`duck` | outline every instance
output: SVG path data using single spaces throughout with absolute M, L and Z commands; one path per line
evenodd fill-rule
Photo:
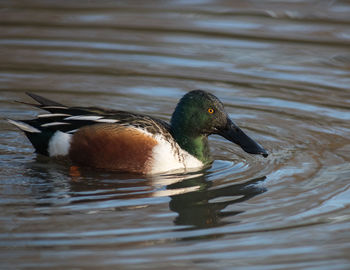
M 209 146 L 208 136 L 214 134 L 219 135 L 239 146 L 246 152 L 250 154 L 257 154 L 267 157 L 268 153 L 262 146 L 247 135 L 232 121 L 225 110 L 223 103 L 214 95 L 204 90 L 194 90 L 185 94 L 179 101 L 171 117 L 170 123 L 148 115 L 118 110 L 107 109 L 96 107 L 71 107 L 32 93 L 25 93 L 38 103 L 34 104 L 23 102 L 21 103 L 43 109 L 46 113 L 37 115 L 35 119 L 25 120 L 17 120 L 7 119 L 7 121 L 22 130 L 33 146 L 36 153 L 53 158 L 65 158 L 77 166 L 149 175 L 166 173 L 173 171 L 191 171 L 200 170 L 212 163 Z

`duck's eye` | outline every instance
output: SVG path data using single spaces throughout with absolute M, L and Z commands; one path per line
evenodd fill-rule
M 213 114 L 214 113 L 214 109 L 210 108 L 207 109 L 209 110 L 207 110 L 209 114 Z

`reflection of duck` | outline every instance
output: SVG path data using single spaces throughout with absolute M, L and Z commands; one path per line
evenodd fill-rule
M 266 157 L 267 153 L 262 147 L 250 138 L 230 120 L 222 104 L 217 97 L 204 91 L 195 90 L 186 94 L 179 102 L 172 116 L 170 124 L 158 119 L 143 115 L 121 111 L 108 110 L 91 107 L 68 107 L 61 104 L 33 94 L 27 94 L 41 104 L 35 106 L 50 112 L 51 113 L 39 115 L 35 120 L 8 121 L 23 130 L 35 148 L 37 153 L 54 157 L 67 156 L 76 164 L 98 168 L 148 174 L 152 174 L 175 170 L 198 169 L 211 162 L 209 154 L 208 136 L 212 134 L 218 134 L 241 146 L 244 151 L 253 154 L 261 154 Z
M 179 214 L 173 222 L 177 225 L 185 225 L 197 228 L 205 228 L 223 225 L 222 218 L 243 213 L 239 210 L 235 211 L 226 211 L 222 212 L 227 206 L 245 201 L 266 191 L 266 189 L 257 184 L 265 179 L 265 177 L 256 178 L 248 181 L 237 183 L 231 183 L 221 187 L 213 186 L 213 182 L 206 180 L 205 174 L 201 173 L 196 173 L 172 175 L 158 176 L 148 179 L 137 178 L 136 174 L 132 179 L 130 174 L 111 174 L 102 176 L 89 170 L 88 175 L 89 180 L 85 178 L 78 181 L 73 181 L 70 183 L 74 198 L 71 203 L 79 203 L 116 200 L 129 200 L 156 197 L 170 197 L 169 209 Z M 86 191 L 98 191 L 97 193 L 91 192 L 91 196 L 86 196 Z
M 258 178 L 242 183 L 227 185 L 223 187 L 212 187 L 212 182 L 208 181 L 202 176 L 173 184 L 168 186 L 167 189 L 176 189 L 194 186 L 201 186 L 198 190 L 171 196 L 170 209 L 173 211 L 178 213 L 178 217 L 173 221 L 178 225 L 188 225 L 193 226 L 196 228 L 204 228 L 222 225 L 221 219 L 224 217 L 236 215 L 242 213 L 242 211 L 230 211 L 220 212 L 229 205 L 245 201 L 266 191 L 266 189 L 256 185 L 258 182 L 263 181 L 265 177 Z
M 31 191 L 38 199 L 37 204 L 47 206 L 58 203 L 57 194 L 61 194 L 64 203 L 82 205 L 95 202 L 104 203 L 114 206 L 116 210 L 125 207 L 134 206 L 138 207 L 148 205 L 142 199 L 158 197 L 170 197 L 169 208 L 178 214 L 174 221 L 175 225 L 184 225 L 199 228 L 213 227 L 223 225 L 222 218 L 238 214 L 243 211 L 227 211 L 226 206 L 245 201 L 266 191 L 258 182 L 263 181 L 265 177 L 258 178 L 243 182 L 228 183 L 224 186 L 215 186 L 213 182 L 207 180 L 204 172 L 173 175 L 167 175 L 144 178 L 139 175 L 125 174 L 110 172 L 103 172 L 86 168 L 82 169 L 79 177 L 66 178 L 65 166 L 53 164 L 49 166 L 42 166 L 43 161 L 27 164 L 35 169 L 27 170 L 28 176 L 39 181 L 40 185 L 30 185 Z

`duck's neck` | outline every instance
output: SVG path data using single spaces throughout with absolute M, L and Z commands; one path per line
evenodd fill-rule
M 187 134 L 183 133 L 184 130 L 180 128 L 172 128 L 172 134 L 177 143 L 179 144 L 181 148 L 185 150 L 192 155 L 205 164 L 211 162 L 208 140 L 207 136 L 202 135 L 198 135 L 196 136 L 192 134 Z

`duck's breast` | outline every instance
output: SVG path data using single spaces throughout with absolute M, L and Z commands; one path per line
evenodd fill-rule
M 203 167 L 203 163 L 195 157 L 191 155 L 180 147 L 175 140 L 169 138 L 160 134 L 153 137 L 157 140 L 157 146 L 156 144 L 152 151 L 151 173 L 154 174 L 179 170 L 185 171 Z

